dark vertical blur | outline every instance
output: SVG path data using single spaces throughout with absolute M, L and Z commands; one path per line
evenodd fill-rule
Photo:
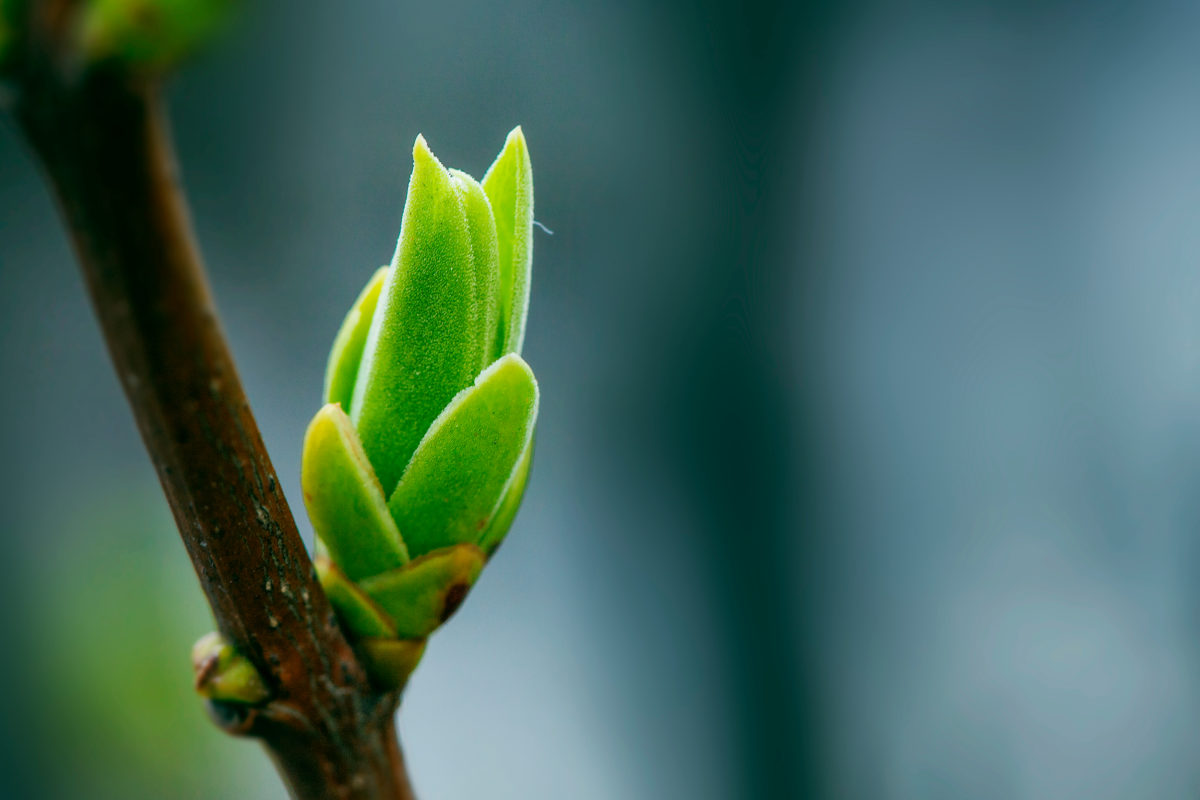
M 833 13 L 828 2 L 689 3 L 659 21 L 665 35 L 679 37 L 696 80 L 706 86 L 703 170 L 714 202 L 702 229 L 703 255 L 692 267 L 698 291 L 682 309 L 686 321 L 661 345 L 674 353 L 651 356 L 673 366 L 654 375 L 650 395 L 661 400 L 651 424 L 665 433 L 666 457 L 691 488 L 698 526 L 682 533 L 677 546 L 701 548 L 705 575 L 717 592 L 715 621 L 733 707 L 738 797 L 814 797 L 818 784 L 817 711 L 810 681 L 812 643 L 798 641 L 803 622 L 793 589 L 802 578 L 795 553 L 810 554 L 820 543 L 821 528 L 812 499 L 811 453 L 791 449 L 805 423 L 794 414 L 805 400 L 792 395 L 788 289 L 809 282 L 817 267 L 805 257 L 793 276 L 792 241 L 807 223 L 798 212 L 807 198 L 781 178 L 783 165 L 808 134 L 807 107 L 821 75 Z M 803 526 L 797 531 L 788 526 L 793 501 L 802 508 Z

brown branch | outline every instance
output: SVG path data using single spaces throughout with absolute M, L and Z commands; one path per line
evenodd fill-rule
M 81 71 L 57 51 L 70 2 L 51 0 L 33 5 L 14 107 L 19 124 L 41 160 L 64 214 L 109 350 L 182 537 L 222 634 L 256 665 L 274 695 L 263 707 L 213 706 L 214 717 L 226 730 L 261 738 L 295 797 L 404 800 L 412 796 L 392 722 L 399 695 L 373 691 L 318 582 L 262 441 L 219 326 L 179 183 L 156 82 L 103 68 Z

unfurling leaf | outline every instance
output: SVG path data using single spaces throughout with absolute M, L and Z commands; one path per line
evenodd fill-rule
M 500 503 L 531 437 L 538 406 L 538 390 L 532 371 L 518 355 L 509 353 L 480 374 L 477 383 L 454 398 L 428 430 L 388 503 L 391 513 L 402 530 L 410 553 L 415 557 L 451 544 L 479 542 Z
M 333 344 L 326 370 L 324 403 L 339 403 L 344 410 L 351 408 L 353 392 L 369 330 L 385 278 L 389 267 L 380 267 L 363 290 L 346 316 Z
M 480 539 L 478 544 L 490 558 L 501 543 L 514 521 L 523 497 L 531 466 L 536 430 L 528 443 L 501 502 Z
M 302 491 L 314 528 L 328 550 L 332 559 L 352 581 L 406 564 L 410 556 L 390 514 L 380 486 L 349 419 L 337 404 L 327 404 L 311 422 L 305 438 L 301 476 Z
M 472 241 L 465 216 L 462 197 L 448 171 L 433 156 L 423 138 L 418 138 L 413 152 L 414 164 L 394 264 L 387 276 L 367 340 L 350 411 L 361 440 L 385 492 L 391 492 L 429 425 L 458 392 L 471 384 L 481 361 L 480 338 L 472 326 L 477 317 Z
M 500 313 L 500 337 L 493 358 L 509 352 L 521 353 L 528 307 L 532 257 L 532 227 L 534 219 L 532 169 L 523 130 L 518 126 L 508 136 L 503 150 L 485 175 L 482 185 L 491 203 L 495 218 L 498 238 Z
M 481 359 L 477 369 L 483 369 L 494 360 L 492 353 L 496 345 L 500 299 L 499 294 L 499 270 L 497 230 L 490 203 L 481 185 L 466 173 L 456 170 L 450 170 L 452 177 L 461 193 L 472 242 L 472 255 L 475 271 L 475 292 L 477 307 L 477 317 L 473 327 L 479 338 L 479 350 Z

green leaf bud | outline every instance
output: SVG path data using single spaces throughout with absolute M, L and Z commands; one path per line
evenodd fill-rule
M 528 480 L 539 399 L 537 381 L 520 354 L 528 303 L 533 201 L 531 170 L 524 136 L 516 128 L 482 183 L 457 170 L 446 170 L 418 136 L 398 244 L 392 264 L 377 271 L 352 305 L 334 341 L 325 374 L 324 406 L 310 424 L 303 452 L 302 489 L 317 536 L 319 578 L 341 620 L 381 684 L 399 686 L 418 659 L 425 640 L 457 607 L 512 524 Z

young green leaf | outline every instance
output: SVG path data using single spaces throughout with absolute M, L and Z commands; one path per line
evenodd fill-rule
M 519 125 L 508 136 L 503 150 L 485 175 L 482 185 L 491 203 L 497 226 L 500 278 L 500 315 L 498 348 L 493 352 L 493 358 L 509 352 L 521 353 L 528 307 L 532 254 L 532 228 L 534 216 L 532 170 L 526 142 Z
M 478 335 L 481 359 L 477 369 L 482 370 L 494 360 L 493 352 L 496 347 L 499 313 L 499 260 L 496 224 L 490 203 L 481 185 L 469 175 L 458 170 L 449 170 L 463 197 L 464 208 L 472 240 L 472 249 L 476 280 L 477 319 L 473 326 Z
M 456 394 L 470 384 L 480 362 L 479 338 L 472 325 L 477 318 L 472 242 L 460 194 L 447 170 L 435 158 L 420 136 L 413 150 L 414 162 L 394 265 L 384 284 L 360 366 L 350 412 L 365 449 L 386 492 L 392 491 L 430 423 Z
M 514 520 L 522 500 L 531 467 L 535 436 L 531 436 L 510 483 L 500 504 L 479 540 L 479 545 L 490 558 L 503 540 Z
M 301 476 L 303 496 L 316 533 L 325 544 L 332 558 L 352 581 L 400 566 L 408 562 L 408 552 L 388 508 L 379 484 L 355 433 L 352 423 L 337 404 L 326 404 L 310 423 L 304 442 Z
M 538 389 L 531 369 L 517 354 L 509 354 L 498 360 L 480 374 L 474 385 L 454 398 L 428 429 L 387 505 L 403 532 L 411 554 L 417 556 L 448 545 L 478 541 L 496 510 L 531 437 L 538 407 Z
M 388 615 L 355 584 L 351 582 L 341 570 L 327 558 L 318 557 L 313 560 L 318 579 L 343 624 L 357 637 L 396 637 L 396 629 Z
M 405 567 L 363 580 L 359 586 L 388 613 L 394 622 L 399 638 L 425 638 L 452 615 L 475 582 L 485 563 L 484 553 L 475 545 L 459 545 L 438 550 L 416 559 Z
M 326 368 L 324 395 L 326 403 L 339 403 L 344 410 L 350 408 L 355 383 L 371 323 L 389 267 L 385 266 L 376 271 L 347 314 L 334 341 Z

